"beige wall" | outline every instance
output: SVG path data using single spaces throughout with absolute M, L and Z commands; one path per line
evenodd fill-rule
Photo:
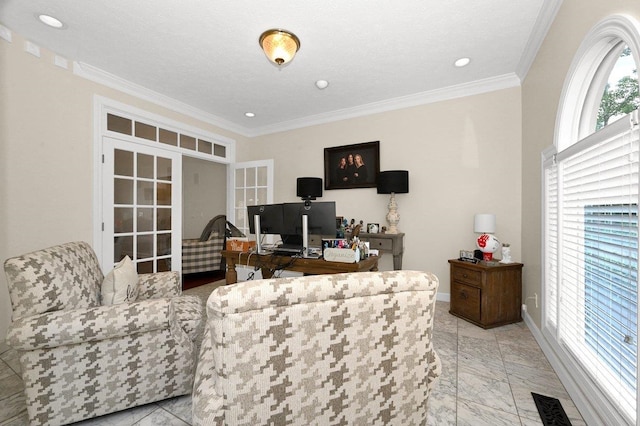
M 276 201 L 295 201 L 295 179 L 299 176 L 323 176 L 323 151 L 325 147 L 380 140 L 381 146 L 381 170 L 406 169 L 410 171 L 410 193 L 397 196 L 401 216 L 400 229 L 406 233 L 404 269 L 422 269 L 435 272 L 441 279 L 440 293 L 449 294 L 447 259 L 456 257 L 459 249 L 474 249 L 473 214 L 477 212 L 495 212 L 498 217 L 497 237 L 512 244 L 514 260 L 520 258 L 521 181 L 520 88 L 514 88 L 491 93 L 255 138 L 250 140 L 74 76 L 72 72 L 53 65 L 53 55 L 45 50 L 41 59 L 23 52 L 23 39 L 14 34 L 13 43 L 0 42 L 2 65 L 2 148 L 1 167 L 4 175 L 0 189 L 3 203 L 1 222 L 3 236 L 0 248 L 1 259 L 55 244 L 78 239 L 92 242 L 92 120 L 93 96 L 97 94 L 237 140 L 238 161 L 275 158 Z M 338 214 L 370 222 L 385 223 L 388 196 L 380 195 L 373 189 L 328 190 L 322 199 L 337 201 Z M 4 334 L 10 318 L 5 278 L 0 278 L 0 333 Z M 380 269 L 392 269 L 391 257 L 385 256 Z
M 513 88 L 475 96 L 358 118 L 255 138 L 237 148 L 239 157 L 244 160 L 271 158 L 275 159 L 275 202 L 295 201 L 296 176 L 323 176 L 324 147 L 380 140 L 381 170 L 405 169 L 410 171 L 410 193 L 396 196 L 401 217 L 399 228 L 406 233 L 403 268 L 433 271 L 439 277 L 441 297 L 449 294 L 449 273 L 447 260 L 457 257 L 460 249 L 474 249 L 473 217 L 475 213 L 492 212 L 497 215 L 497 237 L 503 242 L 511 243 L 514 260 L 521 260 L 521 141 L 520 88 Z M 375 188 L 324 191 L 322 201 L 336 200 L 338 215 L 384 224 L 389 196 L 377 194 Z M 381 269 L 392 269 L 391 256 L 384 256 L 381 262 Z
M 43 50 L 40 59 L 23 51 L 24 40 L 14 32 L 12 44 L 0 39 L 0 200 L 0 260 L 45 247 L 73 240 L 83 240 L 93 243 L 92 191 L 93 179 L 93 95 L 101 95 L 195 127 L 241 141 L 242 137 L 75 76 L 70 69 L 63 69 L 53 64 L 53 54 Z M 10 321 L 10 304 L 4 273 L 0 273 L 0 336 L 4 336 Z
M 440 276 L 440 295 L 447 298 L 449 291 L 449 275 L 447 259 L 456 257 L 460 249 L 473 249 L 475 237 L 472 230 L 473 214 L 490 211 L 497 215 L 497 238 L 511 244 L 514 261 L 521 259 L 521 164 L 521 90 L 514 88 L 437 103 L 254 138 L 250 140 L 74 76 L 72 72 L 53 65 L 53 55 L 45 50 L 41 59 L 23 52 L 23 40 L 15 33 L 13 43 L 0 41 L 2 65 L 1 166 L 4 175 L 1 185 L 2 205 L 0 259 L 63 242 L 78 239 L 92 242 L 92 120 L 93 96 L 97 94 L 197 127 L 236 139 L 239 161 L 270 158 L 275 159 L 275 201 L 295 201 L 295 179 L 299 176 L 323 176 L 323 151 L 327 147 L 379 140 L 381 148 L 381 170 L 406 169 L 410 171 L 410 193 L 397 196 L 401 218 L 399 228 L 406 233 L 404 268 L 428 270 Z M 384 224 L 388 198 L 371 189 L 327 190 L 321 200 L 336 200 L 339 215 Z M 0 333 L 4 334 L 10 318 L 5 278 L 0 278 Z M 390 255 L 381 260 L 381 269 L 392 269 Z
M 183 239 L 199 238 L 204 228 L 213 217 L 222 214 L 226 214 L 227 207 L 226 203 L 227 179 L 227 165 L 195 158 L 183 157 L 183 191 L 182 195 L 183 203 L 182 217 L 183 227 Z
M 583 39 L 594 25 L 607 16 L 618 13 L 627 13 L 640 20 L 640 3 L 623 0 L 612 0 L 605 2 L 598 0 L 565 0 L 524 82 L 522 87 L 523 155 L 522 171 L 523 175 L 522 197 L 523 201 L 522 215 L 523 231 L 522 238 L 523 244 L 522 259 L 525 264 L 524 273 L 524 296 L 531 296 L 535 293 L 542 296 L 541 260 L 541 151 L 554 143 L 556 116 L 565 79 L 575 55 Z M 530 300 L 527 305 L 529 314 L 539 327 L 541 323 L 541 305 L 537 308 Z

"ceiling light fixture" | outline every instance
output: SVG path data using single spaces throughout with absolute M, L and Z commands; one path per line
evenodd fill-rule
M 300 47 L 300 40 L 294 34 L 282 29 L 270 29 L 261 34 L 259 39 L 259 43 L 265 54 L 269 60 L 279 67 L 285 65 L 293 59 Z
M 251 112 L 245 112 L 245 114 L 244 115 L 249 118 L 251 118 L 255 117 L 255 113 Z
M 466 57 L 464 57 L 455 61 L 455 63 L 454 63 L 456 67 L 463 67 L 469 64 L 470 62 L 470 58 Z
M 56 18 L 49 15 L 44 14 L 40 14 L 39 16 L 38 14 L 38 19 L 43 23 L 51 27 L 56 28 L 58 29 L 63 28 L 64 24 L 59 20 Z

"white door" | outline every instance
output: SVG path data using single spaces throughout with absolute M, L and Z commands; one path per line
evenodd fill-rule
M 102 240 L 102 264 L 107 270 L 127 255 L 136 263 L 138 273 L 147 273 L 173 270 L 181 271 L 181 241 L 182 237 L 181 204 L 181 157 L 179 153 L 110 138 L 103 137 L 102 181 L 103 185 L 102 214 L 103 227 Z

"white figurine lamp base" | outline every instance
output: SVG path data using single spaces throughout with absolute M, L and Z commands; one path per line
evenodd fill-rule
M 400 220 L 400 216 L 397 210 L 397 205 L 395 199 L 395 193 L 391 193 L 391 197 L 388 206 L 388 212 L 386 216 L 387 222 L 388 220 L 389 227 L 387 231 L 388 234 L 397 234 L 398 230 L 397 226 Z
M 490 234 L 482 234 L 477 238 L 476 243 L 477 248 L 483 253 L 483 261 L 493 261 L 493 253 L 499 249 L 501 245 L 497 238 Z

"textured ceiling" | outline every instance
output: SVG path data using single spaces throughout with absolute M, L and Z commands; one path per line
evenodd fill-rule
M 88 75 L 112 75 L 145 89 L 146 94 L 155 92 L 199 110 L 214 123 L 246 135 L 260 134 L 349 116 L 425 102 L 434 97 L 484 87 L 518 84 L 523 78 L 560 3 L 556 0 L 404 0 L 396 2 L 382 0 L 260 1 L 90 0 L 0 0 L 0 23 L 34 43 L 79 64 L 77 69 Z M 268 62 L 258 44 L 260 33 L 269 28 L 284 28 L 295 33 L 301 40 L 301 49 L 290 64 L 280 70 Z M 40 13 L 51 14 L 65 23 L 65 29 L 49 29 L 35 18 Z M 453 62 L 464 55 L 472 59 L 466 68 L 454 68 Z M 320 79 L 330 81 L 326 90 L 316 89 L 315 82 Z M 248 111 L 256 113 L 254 119 L 243 116 Z

